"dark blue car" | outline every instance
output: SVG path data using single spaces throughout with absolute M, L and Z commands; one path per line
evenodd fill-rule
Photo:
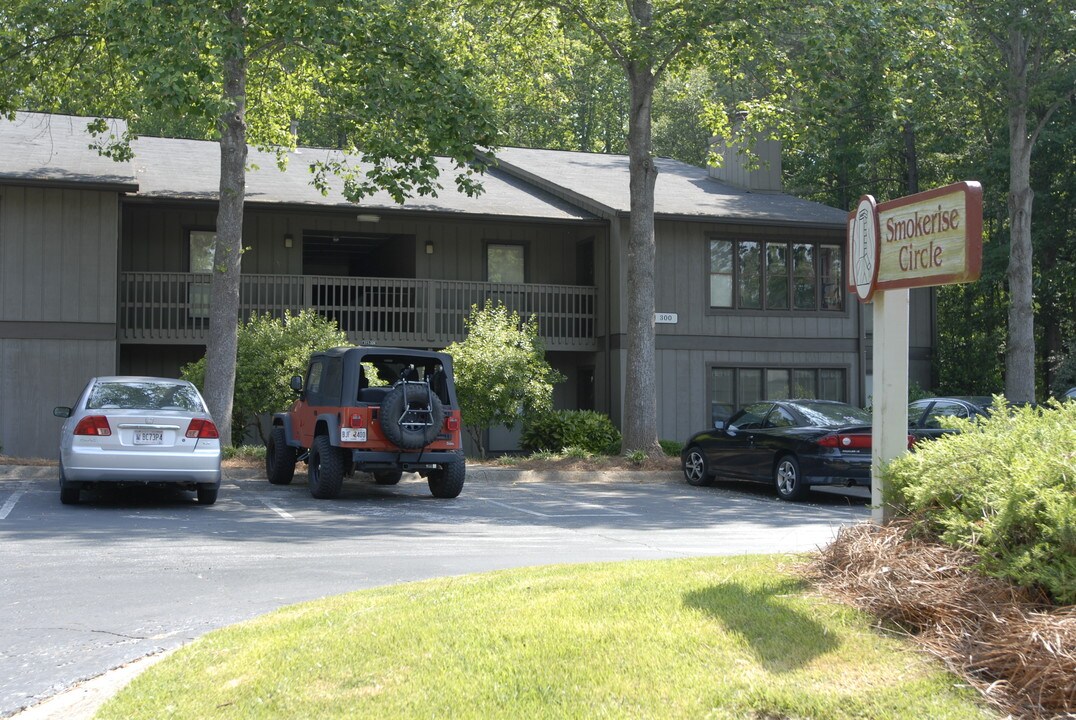
M 938 397 L 918 400 L 908 404 L 908 421 L 909 433 L 916 441 L 936 439 L 944 434 L 956 432 L 952 429 L 943 427 L 944 418 L 959 418 L 972 420 L 989 415 L 992 397 Z
M 808 399 L 768 401 L 749 405 L 730 417 L 727 423 L 717 422 L 714 429 L 697 433 L 688 439 L 681 454 L 683 472 L 688 483 L 696 486 L 710 484 L 715 478 L 744 480 L 773 484 L 780 499 L 801 500 L 812 485 L 871 485 L 871 415 L 865 410 L 840 402 Z

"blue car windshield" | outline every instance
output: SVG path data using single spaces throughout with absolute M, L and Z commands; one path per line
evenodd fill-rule
M 820 427 L 836 427 L 848 425 L 869 425 L 872 421 L 872 415 L 864 410 L 853 406 L 839 403 L 807 402 L 800 402 L 793 405 L 796 410 L 803 415 L 810 425 Z
M 106 382 L 95 385 L 87 402 L 87 409 L 111 409 L 182 410 L 194 412 L 204 412 L 204 407 L 196 392 L 189 385 L 151 382 Z

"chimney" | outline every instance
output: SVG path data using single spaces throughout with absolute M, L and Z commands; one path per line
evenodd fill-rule
M 740 151 L 744 140 L 738 139 L 729 144 L 724 138 L 712 138 L 710 147 L 723 161 L 721 167 L 709 166 L 709 176 L 717 180 L 750 192 L 769 193 L 778 193 L 783 191 L 781 154 L 782 146 L 781 141 L 775 139 L 745 140 L 752 145 L 756 157 L 752 158 Z M 736 118 L 733 136 L 738 134 L 734 131 L 739 129 L 743 118 Z

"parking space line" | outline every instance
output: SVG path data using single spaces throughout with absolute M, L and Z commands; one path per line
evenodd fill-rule
M 280 516 L 285 519 L 292 520 L 296 519 L 291 514 L 264 498 L 258 498 L 265 506 Z
M 600 512 L 573 512 L 552 514 L 537 511 L 501 502 L 487 498 L 478 498 L 479 500 L 511 510 L 529 514 L 538 517 L 549 519 L 571 519 L 593 517 L 603 517 L 611 513 L 635 516 L 636 514 L 625 511 L 603 508 L 600 506 L 583 503 L 578 504 L 586 506 L 590 509 L 598 509 Z
M 564 496 L 546 492 L 540 492 L 530 488 L 518 487 L 516 489 L 546 498 L 548 501 L 569 503 L 583 508 L 596 510 L 602 513 L 609 513 L 634 517 L 640 514 L 585 501 L 573 500 L 566 500 Z
M 25 492 L 25 485 L 23 485 L 11 495 L 0 509 L 0 520 L 6 519 L 18 501 Z

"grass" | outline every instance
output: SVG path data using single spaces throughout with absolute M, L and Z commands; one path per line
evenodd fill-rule
M 866 616 L 813 594 L 790 570 L 788 556 L 757 556 L 542 567 L 428 581 L 364 591 L 285 608 L 249 622 L 211 633 L 150 669 L 99 710 L 97 718 L 346 718 L 363 717 L 546 718 L 701 718 L 728 719 L 835 718 L 992 718 L 975 693 L 901 639 L 872 630 Z

